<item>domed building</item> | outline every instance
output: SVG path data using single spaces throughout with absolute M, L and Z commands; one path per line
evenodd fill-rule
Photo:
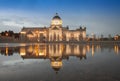
M 57 26 L 61 26 L 62 28 L 62 21 L 60 17 L 59 17 L 57 13 L 56 14 L 53 18 L 51 22 L 51 26 L 54 26 L 52 27 Z
M 20 33 L 20 38 L 22 42 L 76 42 L 85 41 L 86 37 L 86 27 L 82 28 L 82 27 L 77 28 L 79 29 L 73 30 L 69 30 L 69 27 L 68 26 L 64 27 L 62 25 L 63 21 L 62 23 L 62 20 L 58 14 L 57 12 L 56 15 L 52 18 L 51 22 L 50 27 L 23 27 Z

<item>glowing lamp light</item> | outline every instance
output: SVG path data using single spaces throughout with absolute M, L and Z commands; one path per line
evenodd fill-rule
M 44 53 L 41 53 L 40 51 L 39 56 L 44 56 Z
M 39 56 L 45 56 L 46 55 L 42 50 L 39 52 Z
M 26 34 L 26 32 L 19 32 L 22 34 Z
M 52 19 L 51 25 L 62 25 L 62 20 L 54 19 L 53 21 Z
M 53 61 L 52 63 L 51 61 L 51 66 L 54 67 L 60 67 L 58 68 L 62 67 L 62 61 Z
M 6 47 L 6 54 L 8 54 L 8 47 Z
M 8 33 L 4 34 L 7 36 L 8 36 Z
M 21 56 L 25 56 L 26 54 L 21 52 L 20 54 Z
M 26 54 L 25 48 L 20 48 L 20 54 L 21 56 L 25 56 Z

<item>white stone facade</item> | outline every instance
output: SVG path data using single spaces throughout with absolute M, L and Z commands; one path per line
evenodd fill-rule
M 65 42 L 74 41 L 85 41 L 86 37 L 86 27 L 82 28 L 81 26 L 79 29 L 73 30 L 69 30 L 69 27 L 62 27 L 62 21 L 60 17 L 59 17 L 57 13 L 53 18 L 51 22 L 51 23 L 50 27 L 31 27 L 33 28 L 29 27 L 23 27 L 21 31 L 20 38 L 22 41 L 29 41 L 33 42 L 31 41 L 38 42 L 58 42 L 67 41 Z

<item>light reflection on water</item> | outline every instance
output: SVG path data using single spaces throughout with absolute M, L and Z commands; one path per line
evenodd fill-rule
M 29 80 L 30 81 L 37 80 L 37 81 L 42 79 L 46 81 L 51 81 L 53 78 L 50 77 L 54 77 L 55 80 L 57 80 L 55 79 L 66 81 L 65 80 L 73 81 L 66 75 L 67 74 L 70 76 L 71 76 L 69 73 L 73 72 L 74 75 L 73 76 L 75 77 L 71 77 L 75 81 L 81 80 L 88 81 L 92 78 L 94 80 L 116 80 L 120 80 L 118 71 L 120 71 L 120 70 L 114 70 L 115 68 L 119 68 L 120 66 L 118 65 L 120 60 L 120 45 L 114 44 L 110 45 L 100 44 L 102 45 L 96 44 L 39 44 L 35 43 L 37 44 L 4 44 L 0 44 L 0 65 L 3 65 L 1 66 L 0 75 L 2 76 L 2 74 L 8 75 L 8 77 L 10 75 L 11 77 L 4 78 L 4 77 L 0 77 L 1 79 L 0 80 L 16 80 L 18 81 L 17 78 L 11 78 L 15 76 L 12 76 L 9 74 L 13 73 L 9 70 L 13 69 L 13 66 L 11 69 L 10 65 L 15 65 L 14 69 L 18 70 L 15 72 L 13 72 L 21 81 Z M 28 75 L 31 76 L 38 76 L 39 73 L 41 75 L 41 78 L 36 77 L 35 79 L 30 78 L 23 79 L 24 76 L 27 76 L 27 74 L 31 73 L 31 70 L 35 70 L 35 72 L 32 73 L 36 75 Z M 113 69 L 113 65 L 108 72 L 112 72 L 112 75 L 108 75 L 107 71 L 105 75 L 105 73 L 100 71 L 104 70 L 102 71 L 107 70 L 104 68 L 109 68 L 107 67 L 112 66 L 108 63 L 112 63 L 114 64 L 114 68 Z M 19 73 L 21 74 L 21 71 L 18 71 L 21 69 L 24 73 L 24 70 L 28 70 L 23 77 L 23 75 L 22 75 L 18 77 Z M 50 66 L 56 73 L 58 73 L 56 78 L 53 76 L 57 75 L 50 72 L 53 71 L 48 67 Z M 48 78 L 50 79 L 46 79 L 45 73 L 51 74 Z M 39 71 L 38 67 L 39 68 L 44 71 L 40 71 L 40 73 L 36 72 L 37 71 Z M 109 78 L 112 76 L 116 76 L 117 74 L 117 78 Z M 61 77 L 63 78 L 63 75 L 65 75 L 64 78 L 66 78 L 67 79 L 60 79 Z M 91 77 L 86 75 L 87 73 L 92 75 L 91 76 Z M 83 76 L 80 78 L 75 76 L 79 76 L 79 75 Z M 25 67 L 30 66 L 29 70 Z M 3 66 L 8 66 L 7 68 L 1 67 Z M 64 69 L 66 70 L 66 66 L 68 71 L 63 71 Z M 94 75 L 98 77 L 95 79 Z M 89 71 L 89 69 L 94 71 Z M 100 67 L 103 67 L 101 70 Z M 19 66 L 21 67 L 23 68 L 19 68 Z M 36 70 L 34 69 L 35 67 L 36 69 Z M 93 69 L 94 67 L 95 71 Z M 106 77 L 104 76 L 107 75 L 107 76 Z M 87 77 L 87 79 L 84 78 Z M 98 69 L 98 74 L 97 72 Z M 6 72 L 8 71 L 9 73 Z M 4 69 L 4 73 L 3 71 Z

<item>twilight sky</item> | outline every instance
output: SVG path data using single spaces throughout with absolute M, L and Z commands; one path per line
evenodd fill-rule
M 55 14 L 57 12 L 62 19 L 63 21 L 63 26 L 65 26 L 69 25 L 70 29 L 74 29 L 79 28 L 80 25 L 88 27 L 87 28 L 87 34 L 95 33 L 95 34 L 99 35 L 103 34 L 106 36 L 108 36 L 108 34 L 112 34 L 112 36 L 116 34 L 120 34 L 120 0 L 0 0 L 0 32 L 3 31 L 8 30 L 12 30 L 15 32 L 20 32 L 20 31 L 23 26 L 27 27 L 34 27 L 32 26 L 39 27 L 50 26 L 50 23 L 52 18 Z

